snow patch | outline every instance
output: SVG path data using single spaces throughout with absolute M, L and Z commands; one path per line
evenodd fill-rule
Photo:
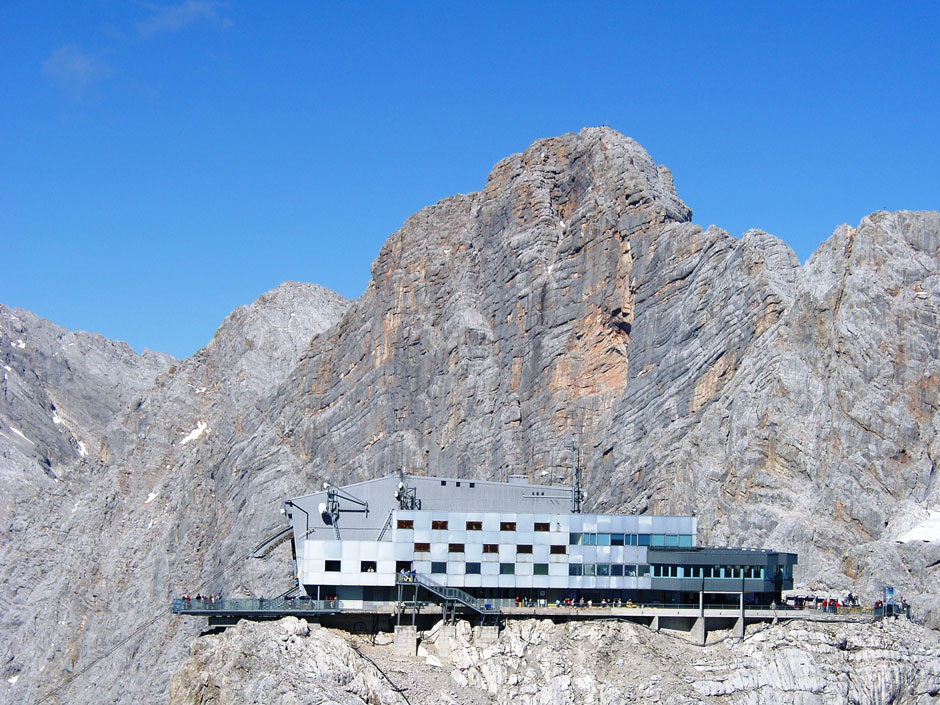
M 72 512 L 74 514 L 77 510 L 79 508 L 80 502 L 82 500 L 79 500 L 75 502 Z
M 22 339 L 18 339 L 15 341 L 11 341 L 11 347 L 22 349 L 25 349 L 25 344 L 23 340 Z
M 144 505 L 149 504 L 160 494 L 157 492 L 151 491 L 148 495 L 147 499 L 145 500 Z
M 88 453 L 85 445 L 83 441 L 78 441 L 78 452 L 81 457 L 87 457 Z
M 11 686 L 16 684 L 19 678 L 19 674 L 9 677 L 8 682 Z
M 4 365 L 4 370 L 6 370 L 8 372 L 12 371 L 12 368 L 8 365 Z
M 203 436 L 204 433 L 210 432 L 208 425 L 203 421 L 201 420 L 197 422 L 197 427 L 194 429 L 185 437 L 180 441 L 180 445 L 185 445 L 191 441 L 196 440 Z
M 53 409 L 52 412 L 52 420 L 55 425 L 58 425 L 62 423 L 62 420 L 59 418 L 55 409 Z
M 928 511 L 929 518 L 917 525 L 909 531 L 895 540 L 900 543 L 907 543 L 919 541 L 928 542 L 940 542 L 940 511 Z
M 206 387 L 202 387 L 196 388 L 194 391 L 195 394 L 201 394 L 205 392 L 206 391 Z
M 36 444 L 28 438 L 20 431 L 10 425 L 9 429 L 15 434 L 19 436 L 34 446 Z

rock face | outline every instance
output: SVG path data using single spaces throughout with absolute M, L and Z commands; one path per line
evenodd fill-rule
M 784 243 L 756 229 L 737 239 L 714 227 L 702 231 L 675 192 L 670 174 L 633 141 L 607 129 L 588 129 L 535 144 L 497 164 L 481 192 L 449 198 L 412 216 L 387 242 L 372 265 L 372 280 L 363 296 L 351 303 L 312 285 L 287 284 L 228 317 L 208 347 L 180 363 L 79 333 L 69 334 L 24 312 L 0 311 L 0 360 L 7 367 L 0 410 L 4 533 L 0 572 L 2 676 L 14 682 L 0 698 L 13 703 L 35 698 L 160 612 L 174 594 L 201 591 L 274 595 L 291 586 L 290 550 L 281 546 L 263 560 L 238 560 L 282 522 L 279 502 L 322 483 L 360 480 L 397 469 L 484 479 L 524 473 L 541 482 L 567 482 L 570 455 L 563 446 L 574 435 L 581 451 L 591 510 L 695 513 L 702 541 L 792 550 L 801 554 L 797 579 L 874 598 L 883 583 L 897 587 L 931 625 L 940 625 L 940 542 L 895 542 L 940 505 L 937 475 L 940 373 L 937 338 L 940 303 L 940 213 L 873 213 L 855 228 L 842 225 L 802 268 Z M 192 621 L 162 620 L 111 657 L 112 669 L 91 670 L 67 687 L 70 702 L 118 702 L 126 685 L 140 701 L 164 702 L 170 671 L 198 627 Z
M 689 705 L 695 703 L 841 705 L 864 703 L 872 705 L 934 703 L 940 688 L 940 644 L 937 633 L 905 622 L 885 622 L 877 625 L 796 623 L 750 629 L 743 642 L 724 638 L 700 648 L 679 638 L 627 623 L 572 623 L 556 625 L 549 621 L 511 621 L 496 643 L 482 647 L 474 645 L 469 624 L 459 622 L 448 655 L 437 655 L 433 637 L 422 646 L 425 657 L 416 661 L 395 660 L 390 646 L 373 646 L 364 638 L 324 629 L 309 632 L 303 623 L 291 618 L 276 624 L 243 623 L 219 636 L 200 637 L 192 643 L 191 656 L 173 676 L 169 705 L 199 705 L 203 703 L 317 703 L 325 700 L 343 703 L 398 703 L 401 688 L 412 705 L 459 703 L 514 705 L 609 705 L 638 702 Z M 340 685 L 344 690 L 341 695 L 330 689 Z

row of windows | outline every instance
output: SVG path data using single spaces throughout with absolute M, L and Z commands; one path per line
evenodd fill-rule
M 477 562 L 467 562 L 465 565 L 465 573 L 469 575 L 477 575 L 481 573 L 481 563 Z M 499 563 L 499 575 L 515 575 L 515 563 Z M 443 574 L 447 572 L 447 562 L 431 562 L 431 574 Z M 548 564 L 541 563 L 533 564 L 533 571 L 534 575 L 548 575 Z
M 413 544 L 413 549 L 415 553 L 431 552 L 430 543 L 422 542 L 417 542 Z M 448 543 L 448 553 L 465 553 L 465 544 L 461 543 Z M 492 554 L 499 553 L 499 544 L 482 544 L 482 552 L 485 554 Z M 533 551 L 533 545 L 516 545 L 516 554 L 531 554 Z M 550 545 L 550 553 L 555 555 L 566 554 L 566 546 L 562 545 Z
M 646 565 L 599 564 L 569 564 L 569 576 L 597 576 L 628 577 L 641 577 L 648 576 L 650 572 L 650 566 Z
M 653 570 L 653 577 L 692 578 L 727 578 L 764 579 L 764 568 L 760 566 L 752 566 L 688 565 L 654 565 Z
M 609 533 L 569 533 L 569 545 L 629 546 L 678 547 L 692 547 L 692 536 L 684 534 L 631 534 Z
M 483 525 L 482 521 L 465 521 L 465 530 L 470 531 L 483 531 Z M 432 520 L 431 525 L 432 530 L 449 530 L 449 520 Z M 514 532 L 517 528 L 516 522 L 506 521 L 500 523 L 499 531 L 510 532 Z M 411 519 L 399 519 L 397 522 L 397 529 L 414 529 L 414 521 Z M 534 531 L 539 532 L 550 532 L 550 522 L 534 522 Z

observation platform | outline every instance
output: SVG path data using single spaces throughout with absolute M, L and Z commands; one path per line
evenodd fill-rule
M 250 598 L 215 600 L 188 598 L 173 599 L 171 611 L 177 614 L 208 617 L 209 626 L 219 626 L 232 625 L 241 619 L 257 620 L 276 619 L 287 616 L 310 617 L 329 616 L 341 612 L 340 600 L 316 600 L 305 598 Z

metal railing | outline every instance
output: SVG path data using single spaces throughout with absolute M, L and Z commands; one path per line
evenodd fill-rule
M 425 575 L 414 573 L 397 575 L 397 584 L 404 585 L 417 584 L 445 599 L 459 602 L 481 613 L 497 613 L 501 610 L 493 601 L 475 597 L 461 589 L 457 588 L 444 586 Z
M 340 600 L 318 600 L 295 598 L 276 598 L 272 599 L 256 598 L 244 598 L 217 600 L 176 598 L 172 601 L 171 612 L 183 614 L 188 613 L 192 614 L 215 613 L 235 614 L 248 613 L 277 613 L 338 611 L 340 607 Z

